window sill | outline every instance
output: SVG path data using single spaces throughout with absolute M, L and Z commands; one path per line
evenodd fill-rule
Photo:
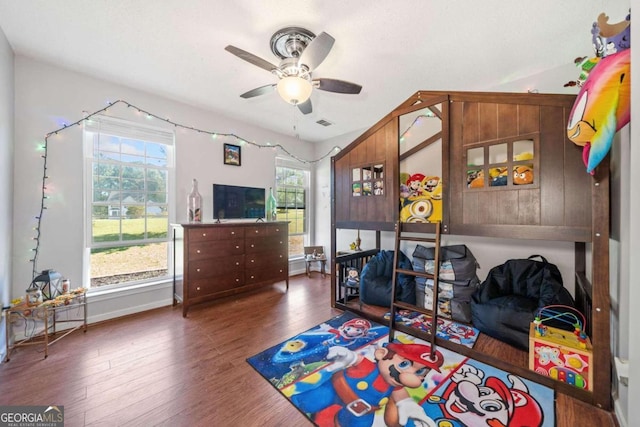
M 159 291 L 162 289 L 173 288 L 173 278 L 164 278 L 159 280 L 142 283 L 128 285 L 124 285 L 113 287 L 107 286 L 96 288 L 91 288 L 87 290 L 87 298 L 91 300 L 99 300 L 108 299 L 125 296 L 126 295 L 132 295 L 149 292 L 150 291 Z

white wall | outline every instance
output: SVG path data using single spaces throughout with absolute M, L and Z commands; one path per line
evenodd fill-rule
M 11 298 L 12 268 L 11 259 L 13 228 L 13 175 L 14 95 L 14 54 L 3 32 L 0 28 L 0 302 L 4 308 L 9 305 Z M 4 315 L 0 321 L 0 360 L 4 359 L 5 349 L 5 328 Z
M 39 213 L 43 165 L 42 153 L 38 148 L 43 142 L 44 135 L 83 118 L 83 112 L 93 113 L 120 98 L 141 109 L 185 126 L 212 132 L 233 134 L 262 145 L 279 144 L 301 159 L 309 159 L 313 153 L 313 146 L 309 143 L 281 135 L 230 119 L 221 114 L 203 110 L 109 82 L 96 79 L 18 55 L 15 61 L 15 159 L 13 272 L 12 297 L 22 296 L 32 278 L 30 258 L 34 244 L 35 216 Z M 72 288 L 82 284 L 83 228 L 83 176 L 82 131 L 79 125 L 62 130 L 50 138 L 47 160 L 48 187 L 52 197 L 47 200 L 41 228 L 41 245 L 37 266 L 39 270 L 53 268 L 71 280 Z M 204 219 L 212 221 L 212 183 L 248 185 L 267 188 L 275 184 L 274 159 L 281 151 L 274 148 L 258 148 L 229 137 L 212 138 L 209 134 L 177 127 L 176 132 L 176 209 L 178 222 L 186 221 L 186 199 L 193 178 L 198 178 L 203 199 Z M 166 284 L 161 290 L 140 288 L 124 301 L 110 293 L 90 298 L 90 321 L 100 320 L 171 303 L 171 286 Z M 175 128 L 160 120 L 150 120 L 133 108 L 119 104 L 108 109 L 107 114 L 129 120 L 150 123 L 156 126 Z M 223 165 L 222 152 L 223 141 L 242 145 L 242 167 Z

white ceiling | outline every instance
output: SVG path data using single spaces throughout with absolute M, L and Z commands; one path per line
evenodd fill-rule
M 600 12 L 606 12 L 614 23 L 624 19 L 629 9 L 629 0 L 601 1 L 567 0 L 507 1 L 503 0 L 465 1 L 404 0 L 400 1 L 317 0 L 0 0 L 0 25 L 15 53 L 154 93 L 282 133 L 310 141 L 322 141 L 344 133 L 368 128 L 418 90 L 485 90 L 573 63 L 574 57 L 592 54 L 590 28 Z M 360 95 L 343 95 L 315 90 L 312 96 L 314 112 L 305 116 L 280 99 L 276 92 L 250 99 L 242 99 L 238 95 L 256 87 L 277 82 L 276 76 L 225 51 L 224 46 L 231 44 L 278 65 L 279 59 L 271 53 L 269 42 L 272 34 L 286 26 L 301 26 L 317 34 L 325 30 L 337 40 L 327 58 L 312 76 L 347 80 L 364 86 Z M 334 126 L 324 127 L 315 122 L 322 119 L 332 122 Z M 558 81 L 559 93 L 566 81 Z

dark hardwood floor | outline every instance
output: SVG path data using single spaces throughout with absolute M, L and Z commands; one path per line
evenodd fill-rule
M 14 351 L 9 362 L 0 365 L 0 405 L 63 405 L 67 427 L 81 426 L 303 426 L 312 424 L 244 360 L 341 312 L 330 307 L 329 279 L 314 273 L 310 279 L 303 275 L 291 278 L 288 293 L 283 282 L 262 290 L 192 307 L 187 318 L 183 318 L 181 307 L 166 307 L 89 326 L 87 333 L 76 331 L 50 347 L 48 359 L 43 359 L 42 348 L 34 346 L 19 348 Z M 557 426 L 615 426 L 614 415 L 559 393 L 557 399 Z

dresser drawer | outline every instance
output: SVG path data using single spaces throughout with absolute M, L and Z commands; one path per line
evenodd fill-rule
M 276 264 L 280 265 L 288 262 L 288 254 L 284 251 L 280 250 L 278 251 L 274 250 L 274 251 L 265 252 L 261 253 L 253 253 L 245 255 L 245 262 L 247 268 L 264 268 Z
M 240 271 L 236 275 L 220 276 L 213 278 L 194 280 L 190 280 L 188 286 L 189 294 L 189 298 L 196 298 L 205 296 L 228 290 L 244 285 L 244 273 Z
M 245 232 L 245 228 L 241 227 L 220 227 L 213 226 L 209 227 L 200 227 L 187 229 L 189 241 L 192 243 L 196 242 L 217 240 L 238 239 L 244 238 Z
M 244 240 L 232 239 L 234 240 L 202 241 L 195 243 L 191 243 L 188 250 L 189 262 L 204 259 L 213 259 L 224 256 L 235 255 L 240 255 L 244 253 L 245 249 L 245 244 Z
M 244 270 L 245 266 L 244 255 L 240 255 L 236 256 L 206 259 L 190 262 L 188 268 L 189 280 L 193 280 L 218 276 L 223 275 L 232 275 L 236 276 Z
M 273 282 L 282 280 L 286 280 L 288 275 L 288 271 L 287 264 L 276 264 L 278 265 L 273 265 L 267 268 L 255 269 L 248 267 L 245 273 L 245 283 L 248 285 L 265 281 L 271 281 Z
M 274 236 L 269 236 L 258 238 L 248 237 L 245 242 L 246 244 L 245 249 L 245 253 L 247 254 L 263 252 L 276 252 L 280 253 L 283 249 L 286 251 L 288 244 L 288 240 L 286 237 Z

